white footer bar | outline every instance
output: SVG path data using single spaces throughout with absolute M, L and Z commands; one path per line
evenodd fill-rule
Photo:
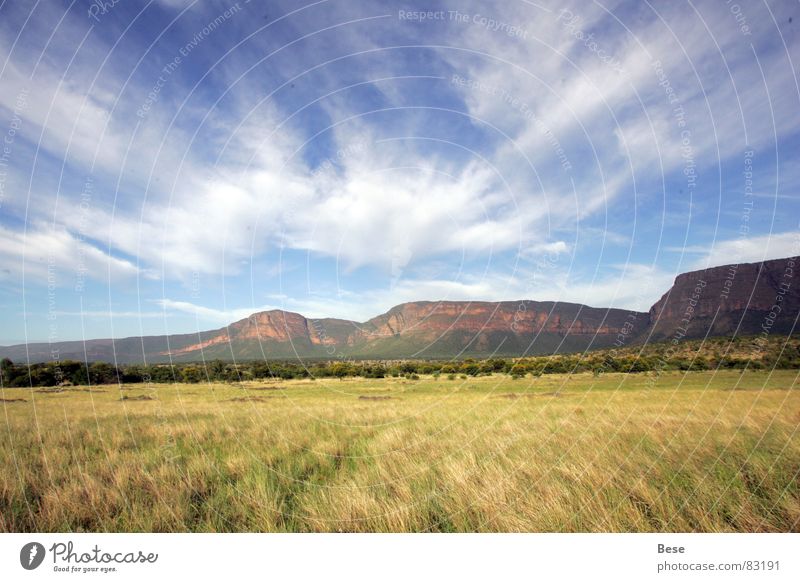
M 800 580 L 800 534 L 336 534 L 0 534 L 0 580 L 158 580 L 215 579 L 306 580 L 347 581 L 374 580 L 555 580 L 560 579 L 615 580 L 771 580 Z

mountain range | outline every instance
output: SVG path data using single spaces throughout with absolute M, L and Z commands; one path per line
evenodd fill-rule
M 646 312 L 594 307 L 571 303 L 527 300 L 497 302 L 455 301 L 423 301 L 400 304 L 364 323 L 332 318 L 312 319 L 284 310 L 262 311 L 220 329 L 188 334 L 15 345 L 0 348 L 0 355 L 19 363 L 67 359 L 124 363 L 248 359 L 335 359 L 344 357 L 366 359 L 443 358 L 536 355 L 582 351 L 589 349 L 712 336 L 773 334 L 784 335 L 795 333 L 800 307 L 800 285 L 795 277 L 800 256 L 756 263 L 723 266 L 680 274 L 670 289 Z

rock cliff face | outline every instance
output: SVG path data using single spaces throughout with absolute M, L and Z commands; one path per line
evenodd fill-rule
M 296 342 L 303 346 L 312 345 L 335 344 L 337 339 L 320 333 L 320 329 L 313 325 L 311 321 L 299 314 L 280 310 L 273 310 L 253 314 L 247 318 L 236 322 L 221 330 L 210 338 L 200 342 L 182 347 L 176 350 L 168 350 L 161 355 L 171 354 L 177 356 L 208 349 L 214 346 L 229 344 L 233 342 L 245 342 L 252 341 L 264 343 L 276 342 L 281 343 L 289 343 Z
M 399 358 L 447 358 L 463 356 L 528 355 L 575 351 L 641 342 L 723 335 L 796 334 L 795 324 L 800 310 L 800 258 L 796 257 L 759 263 L 725 266 L 678 275 L 672 288 L 646 313 L 590 307 L 568 303 L 528 301 L 494 302 L 424 301 L 401 304 L 363 323 L 338 319 L 309 319 L 297 313 L 276 310 L 257 313 L 221 329 L 193 334 L 22 345 L 0 348 L 0 355 L 18 362 L 51 360 L 55 351 L 60 359 L 97 360 L 121 363 L 207 360 L 212 359 L 316 358 L 357 357 L 386 359 Z
M 293 354 L 300 356 L 319 356 L 325 353 L 333 354 L 327 347 L 343 347 L 348 345 L 350 333 L 358 329 L 358 323 L 349 321 L 334 319 L 311 320 L 297 313 L 278 310 L 272 310 L 253 314 L 214 333 L 208 339 L 178 348 L 161 352 L 160 356 L 184 357 L 211 351 L 216 355 L 220 348 L 236 356 L 237 349 L 250 348 L 245 351 L 257 354 L 262 350 L 264 356 L 269 357 L 271 351 L 276 351 L 289 356 Z
M 163 356 L 181 357 L 203 353 L 217 346 L 241 346 L 254 342 L 274 350 L 277 344 L 296 350 L 298 355 L 318 356 L 340 354 L 369 357 L 437 357 L 459 354 L 489 355 L 496 353 L 544 353 L 562 345 L 571 349 L 583 349 L 611 345 L 622 332 L 629 333 L 633 322 L 638 318 L 642 326 L 647 323 L 646 314 L 638 314 L 616 309 L 598 309 L 575 304 L 525 301 L 507 302 L 426 302 L 404 303 L 364 323 L 331 319 L 310 320 L 297 313 L 274 311 L 258 313 L 234 323 L 203 341 L 162 353 Z
M 638 320 L 642 328 L 646 323 L 646 315 L 615 309 L 599 309 L 576 304 L 520 300 L 509 302 L 418 302 L 402 304 L 364 324 L 356 345 L 364 355 L 398 353 L 405 357 L 438 357 L 458 355 L 533 354 L 581 350 L 612 345 L 623 332 L 629 334 Z
M 486 331 L 512 331 L 519 334 L 547 332 L 558 333 L 598 334 L 604 335 L 618 332 L 624 322 L 627 312 L 613 309 L 609 310 L 592 308 L 575 304 L 525 301 L 491 303 L 487 302 L 418 302 L 402 304 L 382 315 L 368 321 L 365 326 L 373 336 L 389 337 L 401 333 L 443 333 L 457 330 L 478 333 Z
M 658 340 L 687 337 L 692 338 L 720 335 L 755 335 L 763 332 L 783 334 L 791 333 L 800 309 L 800 256 L 757 263 L 724 266 L 682 274 L 677 277 L 673 286 L 649 311 L 650 323 L 641 340 Z

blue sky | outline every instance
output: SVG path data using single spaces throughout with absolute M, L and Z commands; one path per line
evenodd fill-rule
M 2 2 L 0 12 L 0 343 L 190 332 L 219 326 L 269 307 L 362 321 L 406 300 L 556 300 L 647 310 L 680 272 L 709 266 L 793 255 L 800 251 L 800 92 L 797 75 L 800 11 L 796 2 L 502 2 L 206 2 L 117 0 L 112 2 Z

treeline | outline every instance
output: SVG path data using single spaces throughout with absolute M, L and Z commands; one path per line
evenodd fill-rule
M 518 378 L 531 375 L 590 372 L 596 374 L 657 372 L 674 370 L 691 371 L 722 369 L 800 369 L 800 337 L 788 338 L 753 338 L 715 339 L 704 341 L 688 341 L 677 346 L 667 343 L 621 349 L 600 350 L 586 353 L 519 358 L 466 359 L 457 361 L 337 361 L 300 363 L 259 361 L 232 363 L 216 360 L 202 364 L 113 365 L 101 362 L 87 364 L 75 361 L 64 361 L 27 365 L 16 364 L 8 359 L 0 360 L 0 386 L 13 387 L 132 383 L 169 383 L 234 382 L 263 379 L 332 378 L 359 377 L 369 378 L 402 377 L 415 379 L 420 375 L 472 376 L 507 374 Z

